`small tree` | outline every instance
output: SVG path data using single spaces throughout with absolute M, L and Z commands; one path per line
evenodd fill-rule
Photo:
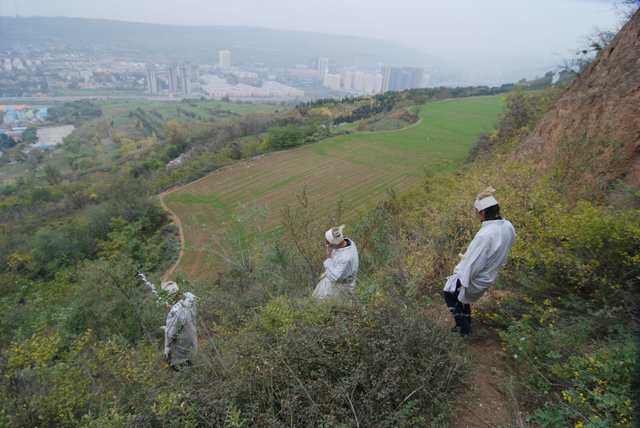
M 44 169 L 46 181 L 51 185 L 55 185 L 59 184 L 62 180 L 63 177 L 59 170 L 52 165 L 48 164 L 47 164 Z

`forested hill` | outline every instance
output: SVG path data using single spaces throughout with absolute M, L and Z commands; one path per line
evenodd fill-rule
M 387 41 L 348 36 L 242 27 L 210 26 L 179 26 L 90 19 L 55 17 L 36 17 L 22 18 L 0 17 L 0 49 L 13 49 L 19 44 L 66 46 L 76 49 L 104 50 L 120 54 L 138 55 L 142 52 L 158 59 L 199 61 L 212 63 L 216 61 L 216 51 L 222 49 L 233 49 L 234 60 L 239 63 L 258 62 L 270 66 L 290 66 L 309 61 L 320 56 L 328 57 L 340 64 L 351 65 L 374 65 L 380 62 L 391 64 L 424 66 L 430 62 L 423 53 Z

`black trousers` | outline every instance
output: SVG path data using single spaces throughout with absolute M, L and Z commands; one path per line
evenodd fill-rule
M 458 280 L 456 292 L 444 292 L 444 299 L 450 312 L 451 312 L 454 318 L 456 326 L 460 331 L 461 335 L 465 336 L 471 334 L 471 308 L 470 304 L 464 304 L 458 300 L 459 292 L 462 285 Z

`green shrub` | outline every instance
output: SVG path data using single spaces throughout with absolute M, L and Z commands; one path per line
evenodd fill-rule
M 276 127 L 269 129 L 266 141 L 266 148 L 273 150 L 282 150 L 300 145 L 306 142 L 306 139 L 314 134 L 316 130 L 315 126 L 310 125 L 305 127 L 293 125 L 282 127 Z
M 254 322 L 231 342 L 236 360 L 225 369 L 220 368 L 210 375 L 194 374 L 193 403 L 209 421 L 224 421 L 232 408 L 235 420 L 249 420 L 249 425 L 270 426 L 292 425 L 305 426 L 407 426 L 444 424 L 448 417 L 448 404 L 454 390 L 461 384 L 465 370 L 465 362 L 457 339 L 442 330 L 416 311 L 383 304 L 368 307 L 318 305 L 314 302 L 298 304 L 280 298 L 269 303 Z M 207 380 L 215 375 L 221 385 L 215 385 Z M 211 355 L 209 359 L 216 362 L 217 356 Z
M 536 319 L 526 317 L 521 321 L 512 323 L 502 337 L 519 376 L 523 396 L 527 398 L 527 404 L 532 410 L 531 421 L 543 427 L 568 426 L 573 425 L 595 427 L 616 426 L 631 427 L 632 395 L 631 387 L 638 350 L 632 335 L 623 331 L 602 331 L 604 322 L 586 317 L 580 317 L 569 320 L 559 320 L 542 327 Z
M 1 414 L 10 421 L 10 426 L 99 426 L 99 421 L 112 421 L 121 426 L 126 422 L 138 421 L 133 425 L 148 425 L 152 422 L 167 416 L 162 406 L 169 406 L 178 420 L 187 410 L 179 411 L 182 401 L 174 402 L 181 392 L 174 387 L 168 387 L 166 370 L 160 360 L 160 356 L 155 346 L 145 344 L 134 348 L 127 342 L 117 338 L 99 342 L 91 331 L 87 331 L 65 344 L 57 333 L 40 332 L 20 343 L 14 342 L 7 351 L 7 364 L 3 369 L 4 376 L 0 379 Z
M 572 210 L 566 212 L 550 211 L 542 214 L 547 217 L 545 226 L 536 230 L 536 238 L 528 240 L 527 245 L 519 255 L 518 261 L 523 284 L 532 296 L 558 296 L 571 300 L 577 296 L 590 299 L 591 303 L 618 304 L 632 290 L 640 272 L 640 216 L 636 210 L 622 211 L 596 207 L 586 202 L 581 202 Z

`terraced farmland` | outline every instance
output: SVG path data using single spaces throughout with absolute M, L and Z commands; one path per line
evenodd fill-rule
M 206 177 L 174 191 L 164 197 L 165 203 L 181 220 L 185 240 L 183 256 L 177 270 L 184 273 L 190 278 L 208 278 L 218 271 L 224 257 L 224 242 L 233 232 L 229 231 L 236 216 L 243 215 L 255 207 L 262 214 L 251 220 L 259 222 L 265 234 L 275 230 L 279 224 L 282 207 L 295 202 L 297 196 L 305 188 L 310 199 L 324 207 L 318 215 L 328 216 L 336 201 L 342 198 L 347 217 L 372 206 L 382 198 L 389 189 L 404 190 L 419 182 L 425 173 L 455 168 L 463 161 L 477 136 L 492 129 L 502 108 L 502 97 L 476 97 L 441 101 L 425 104 L 420 111 L 421 122 L 402 130 L 374 133 L 358 133 L 337 137 L 293 150 L 273 153 L 254 160 L 243 161 L 215 172 Z

